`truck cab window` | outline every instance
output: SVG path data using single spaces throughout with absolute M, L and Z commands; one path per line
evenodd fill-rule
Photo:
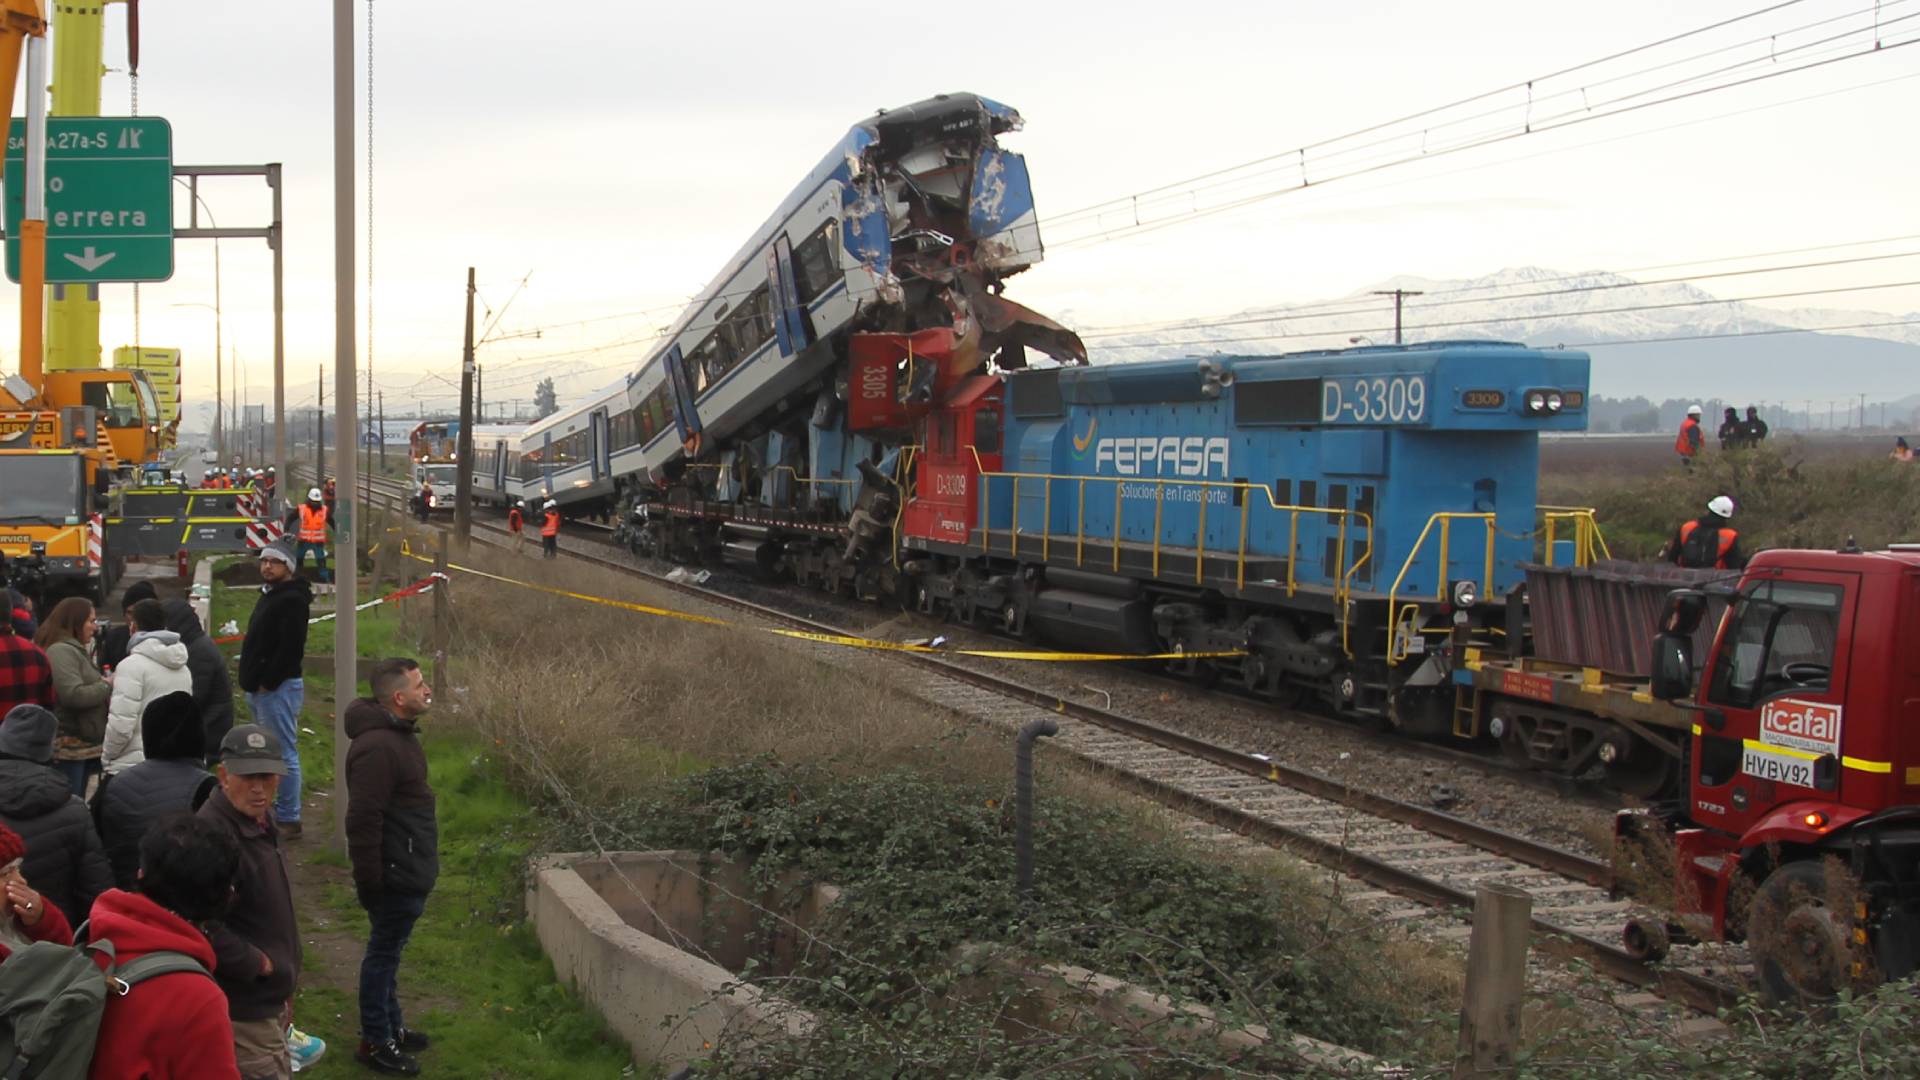
M 1749 588 L 1736 602 L 1725 638 L 1725 645 L 1712 673 L 1708 699 L 1712 704 L 1749 709 L 1767 698 L 1786 692 L 1824 690 L 1829 687 L 1843 593 L 1839 586 L 1794 582 L 1761 582 Z

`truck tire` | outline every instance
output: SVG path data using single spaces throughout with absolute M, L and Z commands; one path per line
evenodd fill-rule
M 1763 996 L 1769 1004 L 1785 1007 L 1819 1006 L 1851 985 L 1852 956 L 1849 941 L 1852 882 L 1847 870 L 1837 860 L 1801 859 L 1777 867 L 1755 892 L 1747 923 L 1748 943 Z

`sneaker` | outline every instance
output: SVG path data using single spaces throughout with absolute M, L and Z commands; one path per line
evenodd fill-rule
M 411 1076 L 418 1075 L 420 1071 L 419 1063 L 392 1041 L 379 1044 L 371 1043 L 362 1039 L 355 1054 L 356 1061 L 374 1071 L 390 1075 Z
M 396 1031 L 394 1042 L 400 1049 L 409 1053 L 417 1053 L 429 1049 L 431 1045 L 431 1040 L 425 1033 L 411 1029 L 401 1028 Z
M 275 824 L 280 838 L 291 841 L 300 839 L 302 835 L 302 827 L 299 821 L 280 821 Z
M 327 1045 L 324 1040 L 300 1031 L 295 1027 L 289 1026 L 287 1033 L 287 1043 L 292 1071 L 299 1072 L 316 1064 L 326 1052 Z

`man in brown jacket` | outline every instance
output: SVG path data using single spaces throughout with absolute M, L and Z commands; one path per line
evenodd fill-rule
M 351 741 L 344 766 L 348 797 L 346 833 L 356 893 L 370 920 L 370 936 L 361 967 L 359 994 L 361 1040 L 355 1059 L 377 1072 L 411 1076 L 421 1071 L 414 1054 L 431 1045 L 426 1034 L 405 1028 L 396 983 L 401 953 L 437 879 L 438 857 L 434 794 L 429 784 L 427 760 L 418 738 L 417 719 L 429 710 L 433 698 L 416 661 L 395 658 L 379 665 L 369 679 L 373 697 L 354 700 L 345 711 L 345 729 Z
M 288 871 L 272 811 L 280 780 L 288 772 L 277 737 L 262 726 L 250 724 L 233 727 L 222 741 L 217 786 L 195 816 L 224 828 L 239 845 L 240 859 L 232 903 L 223 919 L 207 925 L 206 932 L 216 957 L 215 979 L 227 996 L 234 1035 L 236 1057 L 243 1080 L 289 1079 L 292 1074 L 286 1031 L 299 971 L 301 948 Z

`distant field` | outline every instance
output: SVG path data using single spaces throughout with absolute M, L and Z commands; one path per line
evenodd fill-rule
M 1768 547 L 1834 547 L 1851 536 L 1867 548 L 1920 539 L 1920 466 L 1890 462 L 1891 435 L 1793 435 L 1769 440 L 1761 449 L 1723 454 L 1711 443 L 1692 469 L 1682 469 L 1669 434 L 1658 436 L 1591 436 L 1542 440 L 1540 496 L 1541 503 L 1593 507 L 1615 556 L 1650 559 L 1680 522 L 1700 515 L 1708 499 L 1723 493 L 1737 502 L 1734 524 L 1749 552 Z
M 1626 475 L 1677 466 L 1679 459 L 1673 448 L 1675 432 L 1652 435 L 1589 435 L 1543 438 L 1541 442 L 1542 483 L 1619 471 Z M 1768 440 L 1789 464 L 1797 463 L 1884 459 L 1893 444 L 1893 434 L 1862 434 L 1842 433 L 1787 434 Z M 1717 442 L 1710 433 L 1704 455 L 1710 459 L 1718 454 Z

